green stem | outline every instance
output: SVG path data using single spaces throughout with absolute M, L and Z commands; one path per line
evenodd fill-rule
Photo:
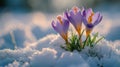
M 83 46 L 83 48 L 88 44 L 88 40 L 90 36 L 91 35 L 87 36 Z
M 81 34 L 79 34 L 80 46 L 83 47 L 82 40 L 82 36 L 84 32 L 84 29 Z

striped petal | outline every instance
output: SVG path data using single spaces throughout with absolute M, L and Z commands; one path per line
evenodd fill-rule
M 66 34 L 67 33 L 69 26 L 69 21 L 65 19 L 63 19 L 64 24 L 63 25 L 63 30 Z
M 100 15 L 102 14 L 99 14 L 98 19 L 95 21 L 93 25 L 95 26 L 96 25 L 100 23 L 103 17 L 103 16 Z
M 68 36 L 67 33 L 69 26 L 69 22 L 65 17 L 59 16 L 58 15 L 56 23 L 55 21 L 52 21 L 52 26 L 56 32 L 58 32 L 61 36 L 66 42 L 67 44 L 68 40 Z
M 99 24 L 102 19 L 102 17 L 100 13 L 99 12 L 95 13 L 94 14 L 91 8 L 90 8 L 86 10 L 85 9 L 82 11 L 83 21 L 84 25 L 88 28 L 92 28 L 96 25 Z
M 98 12 L 94 14 L 92 18 L 92 24 L 93 24 L 97 21 L 98 23 L 98 19 L 100 15 L 100 13 Z
M 60 22 L 57 21 L 56 24 L 53 20 L 52 22 L 52 26 L 54 29 L 56 31 L 61 34 L 63 32 L 62 25 L 61 26 Z
M 80 34 L 82 23 L 82 17 L 80 9 L 77 7 L 75 7 L 69 11 L 66 11 L 65 14 L 67 18 L 75 28 L 79 34 Z

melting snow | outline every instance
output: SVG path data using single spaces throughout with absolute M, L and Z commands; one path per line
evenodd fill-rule
M 26 46 L 27 47 L 21 48 L 19 48 L 14 50 L 10 49 L 6 49 L 0 50 L 0 67 L 42 67 L 40 66 L 45 67 L 119 67 L 120 65 L 120 41 L 112 42 L 108 41 L 104 39 L 97 44 L 94 48 L 85 47 L 80 53 L 76 51 L 70 52 L 66 51 L 61 48 L 60 49 L 60 45 L 64 45 L 64 41 L 59 35 L 51 34 L 52 35 L 47 35 L 47 36 L 39 40 L 39 41 Z

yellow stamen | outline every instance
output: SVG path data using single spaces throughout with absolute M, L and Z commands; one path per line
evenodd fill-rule
M 57 19 L 61 22 L 59 23 L 63 24 L 61 16 L 58 16 Z
M 92 18 L 94 15 L 94 13 L 92 12 L 88 19 L 88 23 L 91 24 L 92 20 Z
M 75 15 L 78 11 L 78 8 L 76 7 L 73 8 Z

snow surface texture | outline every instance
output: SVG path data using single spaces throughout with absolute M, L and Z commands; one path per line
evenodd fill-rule
M 14 15 L 7 13 L 9 14 L 3 14 L 6 15 L 2 17 L 0 22 L 0 67 L 103 67 L 119 67 L 120 65 L 120 59 L 119 61 L 120 53 L 120 45 L 119 47 L 120 41 L 108 42 L 110 41 L 103 40 L 93 49 L 89 50 L 91 49 L 88 47 L 86 47 L 83 51 L 79 53 L 77 51 L 71 52 L 65 51 L 59 47 L 61 46 L 59 45 L 64 45 L 64 42 L 62 38 L 58 35 L 53 34 L 46 36 L 44 35 L 46 34 L 54 33 L 54 32 L 50 25 L 50 21 L 48 21 L 45 15 L 41 13 L 36 13 L 24 15 L 19 14 L 21 15 L 19 16 Z M 110 17 L 112 16 L 104 15 L 104 20 L 95 28 L 93 32 L 98 32 L 102 35 L 108 35 L 109 33 L 112 35 L 107 36 L 108 38 L 106 39 L 109 39 L 114 38 L 119 36 L 119 26 L 120 25 L 118 17 L 114 17 L 114 20 L 112 20 L 113 18 L 113 14 L 111 19 Z M 16 41 L 17 49 L 13 50 L 14 49 L 14 45 L 12 41 L 11 40 L 11 36 L 9 32 L 10 32 L 12 31 Z M 112 30 L 117 30 L 113 32 L 111 29 L 112 29 L 112 27 L 115 28 L 117 27 L 118 30 L 114 29 Z M 117 32 L 118 34 L 116 37 Z M 47 32 L 47 33 L 45 32 L 46 30 Z M 44 36 L 44 38 L 40 38 L 43 37 Z M 120 39 L 119 37 L 118 40 Z M 102 26 L 102 30 L 101 28 Z
M 11 49 L 6 49 L 0 50 L 0 67 L 119 67 L 120 65 L 120 44 L 119 46 L 120 42 L 119 41 L 113 42 L 106 41 L 105 39 L 104 39 L 97 44 L 94 48 L 85 47 L 85 49 L 80 52 L 80 53 L 76 51 L 70 52 L 66 51 L 61 48 L 60 49 L 60 45 L 64 45 L 64 41 L 59 35 L 51 34 L 39 40 L 39 41 L 27 46 L 26 47 L 13 50 Z

